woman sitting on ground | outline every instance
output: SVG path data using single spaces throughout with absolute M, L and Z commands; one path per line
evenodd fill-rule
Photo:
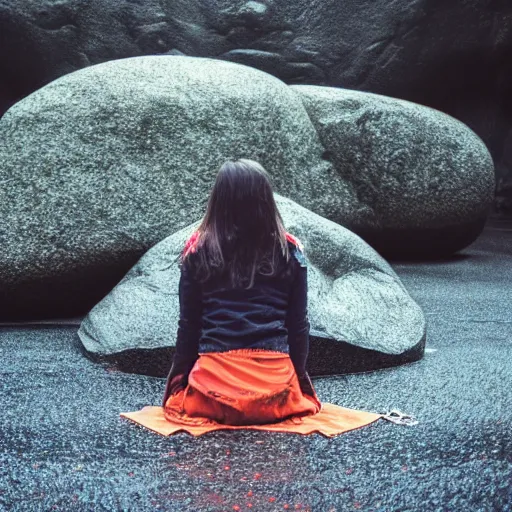
M 346 408 L 320 402 L 307 372 L 306 364 L 309 348 L 309 323 L 307 307 L 307 267 L 301 241 L 286 231 L 275 202 L 269 176 L 259 163 L 246 159 L 225 162 L 220 169 L 210 195 L 206 213 L 198 228 L 187 241 L 180 257 L 181 273 L 179 287 L 180 314 L 174 360 L 167 381 L 161 407 L 146 406 L 142 410 L 121 415 L 161 434 L 169 435 L 184 429 L 195 436 L 217 429 L 249 428 L 306 434 L 318 431 L 328 437 L 369 424 L 383 415 Z

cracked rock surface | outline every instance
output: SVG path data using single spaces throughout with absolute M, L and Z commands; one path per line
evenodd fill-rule
M 464 124 L 438 111 L 402 100 L 340 88 L 300 85 L 292 85 L 291 89 L 301 98 L 325 150 L 324 155 L 334 166 L 336 174 L 353 186 L 360 204 L 367 207 L 366 216 L 354 217 L 343 224 L 364 238 L 380 252 L 394 258 L 407 257 L 426 258 L 454 252 L 468 245 L 478 237 L 489 215 L 495 192 L 494 162 L 482 140 Z

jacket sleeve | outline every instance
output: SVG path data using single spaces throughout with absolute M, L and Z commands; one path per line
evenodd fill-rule
M 199 340 L 201 335 L 202 305 L 202 297 L 201 286 L 192 276 L 189 270 L 182 265 L 179 286 L 179 294 L 180 316 L 178 324 L 176 347 L 172 366 L 167 378 L 166 386 L 162 403 L 163 407 L 166 401 L 169 396 L 185 388 L 188 382 L 188 376 L 198 357 Z
M 307 310 L 307 268 L 304 260 L 299 258 L 300 265 L 296 263 L 295 275 L 290 292 L 288 308 L 285 322 L 288 332 L 288 340 L 290 356 L 295 368 L 297 374 L 300 378 L 306 374 L 306 365 L 309 349 L 309 333 L 310 325 Z M 301 253 L 299 257 L 304 258 Z
M 300 266 L 298 266 L 294 281 L 291 288 L 290 298 L 286 318 L 286 325 L 288 329 L 288 340 L 290 357 L 294 366 L 298 379 L 301 390 L 303 394 L 309 396 L 319 405 L 319 401 L 308 373 L 306 369 L 306 364 L 309 351 L 309 336 L 310 324 L 307 309 L 307 270 L 306 261 L 302 252 L 296 249 L 295 257 L 299 262 Z

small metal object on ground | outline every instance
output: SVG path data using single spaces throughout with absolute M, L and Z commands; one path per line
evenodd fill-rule
M 406 414 L 396 409 L 392 409 L 389 413 L 383 413 L 383 418 L 394 423 L 399 424 L 410 426 L 415 425 L 419 423 L 413 416 Z

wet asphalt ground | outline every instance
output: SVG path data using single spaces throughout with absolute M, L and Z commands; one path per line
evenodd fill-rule
M 285 511 L 512 511 L 512 222 L 491 222 L 475 243 L 448 260 L 425 263 L 391 263 L 406 287 L 426 313 L 428 332 L 425 357 L 419 362 L 375 372 L 313 379 L 321 400 L 373 412 L 385 412 L 395 408 L 412 415 L 420 422 L 414 426 L 398 425 L 382 420 L 334 438 L 248 431 L 222 431 L 195 438 L 183 433 L 166 438 L 119 417 L 119 413 L 160 403 L 165 379 L 125 373 L 89 361 L 82 353 L 76 325 L 36 325 L 0 327 L 0 511 Z

